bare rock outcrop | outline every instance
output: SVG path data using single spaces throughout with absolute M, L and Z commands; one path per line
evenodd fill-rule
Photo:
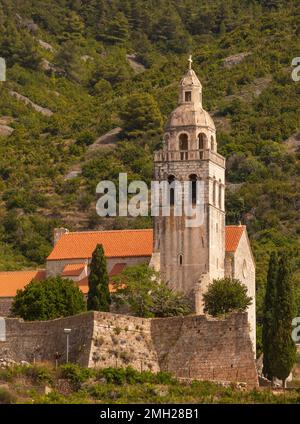
M 28 98 L 22 95 L 15 91 L 10 90 L 9 93 L 11 96 L 17 98 L 17 100 L 21 101 L 27 105 L 31 106 L 34 110 L 44 115 L 45 116 L 49 116 L 49 117 L 53 115 L 53 113 L 50 109 L 42 107 L 33 102 Z

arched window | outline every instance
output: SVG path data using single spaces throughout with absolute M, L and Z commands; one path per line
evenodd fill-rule
M 221 183 L 221 180 L 219 180 L 219 197 L 218 202 L 219 204 L 219 208 L 222 209 L 222 201 L 223 187 Z
M 178 257 L 178 263 L 181 267 L 183 263 L 183 256 L 181 253 Z
M 202 133 L 201 132 L 198 136 L 198 149 L 201 150 L 202 150 L 206 149 L 207 143 L 207 138 L 206 134 Z
M 180 134 L 179 139 L 179 150 L 183 150 L 184 151 L 188 150 L 188 135 L 186 134 Z
M 218 181 L 214 180 L 213 185 L 213 203 L 216 207 L 217 201 L 217 182 Z
M 192 196 L 192 204 L 196 204 L 197 200 L 197 175 L 193 174 L 192 173 L 189 177 L 189 181 L 191 182 Z
M 173 187 L 169 187 L 169 192 L 168 190 L 169 195 L 169 199 L 168 199 L 171 206 L 173 206 L 175 201 L 175 190 L 174 185 Z M 169 177 L 168 175 L 168 182 L 170 186 L 175 181 L 175 177 L 174 175 L 170 175 Z
M 213 136 L 211 136 L 211 150 L 213 151 L 217 150 L 215 148 L 215 141 Z

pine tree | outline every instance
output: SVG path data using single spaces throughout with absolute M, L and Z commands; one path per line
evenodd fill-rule
M 273 359 L 276 354 L 274 342 L 274 334 L 275 330 L 274 325 L 275 316 L 276 300 L 276 289 L 278 274 L 278 257 L 276 252 L 272 252 L 270 257 L 266 291 L 264 302 L 263 323 L 262 337 L 263 353 L 263 375 L 271 380 L 274 376 L 272 371 L 272 367 Z
M 122 12 L 118 12 L 113 19 L 110 20 L 106 27 L 104 31 L 99 33 L 99 38 L 106 42 L 114 44 L 121 44 L 127 41 L 129 37 L 129 27 L 128 20 Z
M 293 286 L 291 276 L 291 270 L 289 261 L 287 255 L 283 254 L 279 262 L 279 268 L 277 282 L 277 293 L 276 298 L 274 319 L 275 329 L 274 342 L 274 349 L 276 349 L 276 354 L 272 359 L 272 371 L 276 377 L 283 381 L 283 385 L 285 386 L 285 382 L 291 371 L 296 359 L 296 347 L 291 335 L 292 331 L 292 321 L 294 317 L 294 305 Z
M 109 289 L 109 279 L 107 269 L 107 264 L 106 259 L 104 254 L 104 250 L 102 245 L 97 245 L 97 246 L 93 253 L 90 268 L 90 273 L 88 279 L 89 288 L 87 304 L 88 310 L 91 310 L 108 312 L 110 308 L 111 299 Z

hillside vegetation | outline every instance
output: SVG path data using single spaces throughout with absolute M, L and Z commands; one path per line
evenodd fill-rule
M 268 259 L 271 249 L 288 249 L 293 259 L 299 314 L 300 310 L 300 242 L 300 128 L 300 83 L 293 82 L 291 63 L 293 58 L 300 55 L 300 6 L 297 0 L 150 0 L 146 2 L 141 0 L 38 0 L 0 0 L 0 55 L 8 61 L 7 82 L 0 84 L 0 270 L 42 265 L 51 248 L 52 229 L 60 224 L 71 229 L 130 228 L 151 226 L 151 219 L 100 219 L 95 212 L 95 186 L 102 179 L 116 180 L 120 172 L 127 172 L 130 179 L 142 179 L 149 183 L 152 176 L 152 153 L 160 144 L 163 125 L 177 101 L 178 81 L 186 70 L 188 53 L 193 52 L 193 66 L 203 84 L 205 108 L 210 111 L 217 125 L 219 150 L 227 159 L 227 224 L 241 222 L 247 224 L 257 261 L 258 319 L 260 323 Z M 114 128 L 120 128 L 110 137 L 99 138 Z
M 242 384 L 238 385 L 233 384 L 226 387 L 212 382 L 201 381 L 181 382 L 171 377 L 168 373 L 160 372 L 156 374 L 149 372 L 138 372 L 131 368 L 109 368 L 98 370 L 83 368 L 77 365 L 70 364 L 62 365 L 56 369 L 49 365 L 38 364 L 33 366 L 25 365 L 17 365 L 0 370 L 0 404 L 98 404 L 107 403 L 111 404 L 134 403 L 142 403 L 165 404 L 169 403 L 222 404 L 234 403 L 239 404 L 271 403 L 276 404 L 300 404 L 299 388 L 285 392 L 279 391 L 273 392 L 268 389 L 250 390 L 245 390 Z

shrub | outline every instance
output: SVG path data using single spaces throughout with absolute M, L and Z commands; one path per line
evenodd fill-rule
M 244 312 L 247 308 L 252 302 L 252 298 L 247 296 L 247 287 L 240 282 L 239 280 L 227 278 L 223 278 L 225 279 L 214 280 L 212 284 L 208 287 L 208 291 L 203 295 L 205 307 L 204 312 L 208 313 L 213 316 L 216 316 L 224 314 L 235 311 L 238 312 Z
M 25 320 L 44 320 L 53 319 L 66 316 L 70 316 L 85 311 L 85 303 L 84 296 L 80 289 L 76 286 L 72 280 L 63 279 L 59 277 L 55 277 L 40 281 L 33 281 L 27 285 L 24 289 L 18 291 L 12 306 L 12 314 L 15 316 L 19 316 Z
M 87 368 L 80 367 L 79 365 L 69 363 L 61 366 L 59 367 L 61 377 L 64 378 L 69 379 L 73 384 L 78 385 L 84 382 L 95 375 L 95 374 L 94 370 Z
M 15 397 L 10 391 L 5 388 L 1 388 L 0 386 L 0 404 L 12 404 L 16 402 L 16 398 Z

